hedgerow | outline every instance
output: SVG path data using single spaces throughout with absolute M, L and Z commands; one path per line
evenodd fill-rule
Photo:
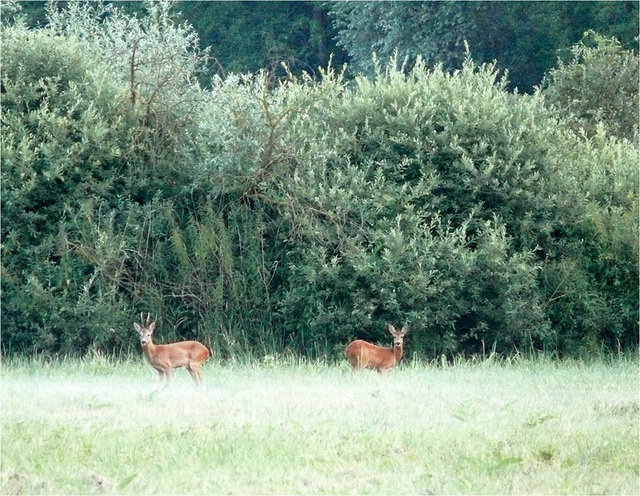
M 547 102 L 543 90 L 531 95 L 511 93 L 493 65 L 476 66 L 468 57 L 462 70 L 452 73 L 418 62 L 408 71 L 396 60 L 376 64 L 376 77 L 346 81 L 344 73 L 328 66 L 317 81 L 306 76 L 275 81 L 266 73 L 215 78 L 206 90 L 194 78 L 206 60 L 188 26 L 174 25 L 166 4 L 157 4 L 146 20 L 129 19 L 113 10 L 103 19 L 72 7 L 68 17 L 54 17 L 50 27 L 31 31 L 18 23 L 3 29 L 2 212 L 2 353 L 40 352 L 82 354 L 91 348 L 118 354 L 136 345 L 131 323 L 142 310 L 159 319 L 159 340 L 199 338 L 223 356 L 278 353 L 286 350 L 309 356 L 336 356 L 352 337 L 386 341 L 384 323 L 410 323 L 407 347 L 421 356 L 479 353 L 487 348 L 503 353 L 527 353 L 539 350 L 568 355 L 635 348 L 638 340 L 638 145 L 601 131 L 591 135 L 573 131 L 573 121 Z

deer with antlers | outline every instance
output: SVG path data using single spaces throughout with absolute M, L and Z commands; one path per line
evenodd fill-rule
M 382 374 L 386 373 L 397 365 L 403 356 L 403 341 L 404 337 L 408 331 L 408 325 L 406 322 L 400 331 L 396 330 L 393 325 L 387 324 L 387 328 L 393 337 L 393 343 L 392 348 L 381 347 L 362 340 L 356 340 L 350 343 L 346 348 L 345 353 L 354 371 L 366 368 L 375 370 Z
M 209 351 L 202 343 L 195 341 L 185 341 L 163 345 L 155 345 L 152 341 L 152 335 L 156 328 L 156 322 L 151 320 L 149 312 L 145 320 L 141 312 L 141 324 L 133 323 L 134 328 L 138 334 L 143 351 L 150 365 L 158 371 L 161 383 L 166 387 L 170 382 L 174 368 L 185 367 L 198 387 L 202 384 L 200 369 L 202 363 L 209 357 Z

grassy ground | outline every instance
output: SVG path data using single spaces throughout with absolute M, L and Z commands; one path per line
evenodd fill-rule
M 80 361 L 3 363 L 2 373 L 1 494 L 629 494 L 639 494 L 639 379 L 637 359 L 592 363 L 517 362 L 508 364 L 460 362 L 452 366 L 407 364 L 383 377 L 369 371 L 354 375 L 345 367 L 284 363 L 268 359 L 257 365 L 222 365 L 211 361 L 202 369 L 206 387 L 197 391 L 186 371 L 178 369 L 169 388 L 153 394 L 158 381 L 148 365 L 141 361 L 116 363 L 98 358 Z

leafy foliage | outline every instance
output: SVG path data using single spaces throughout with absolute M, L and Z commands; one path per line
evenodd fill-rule
M 118 175 L 126 144 L 127 129 L 131 116 L 126 110 L 113 104 L 122 96 L 122 89 L 105 78 L 106 67 L 95 64 L 86 56 L 77 40 L 64 38 L 49 31 L 30 32 L 20 27 L 3 29 L 4 56 L 3 61 L 2 181 L 3 307 L 3 345 L 17 350 L 24 347 L 71 351 L 91 343 L 91 332 L 83 335 L 83 323 L 91 320 L 94 311 L 108 313 L 108 308 L 120 307 L 112 287 L 97 295 L 91 282 L 95 274 L 93 264 L 86 260 L 70 261 L 68 244 L 61 229 L 64 223 L 87 197 L 106 202 L 113 209 L 122 190 L 122 182 Z
M 232 73 L 258 72 L 261 68 L 268 68 L 273 73 L 284 74 L 281 64 L 286 63 L 289 69 L 298 74 L 303 71 L 313 73 L 326 64 L 332 53 L 335 60 L 343 61 L 346 55 L 336 45 L 334 39 L 335 33 L 327 18 L 325 4 L 318 2 L 301 2 L 183 2 L 179 7 L 185 18 L 189 20 L 200 35 L 203 44 L 210 47 L 214 63 L 211 69 L 222 76 Z
M 364 3 L 332 2 L 330 12 L 338 29 L 338 43 L 348 52 L 355 67 L 367 75 L 374 75 L 374 65 L 371 58 L 372 51 L 385 59 L 396 53 L 401 60 L 407 58 L 413 60 L 420 55 L 430 66 L 441 62 L 448 70 L 459 67 L 463 59 L 464 42 L 476 28 L 474 18 L 484 13 L 485 7 L 479 3 L 452 2 L 448 3 L 432 2 L 413 2 L 405 4 L 401 2 L 370 2 Z
M 598 126 L 602 123 L 609 134 L 638 142 L 639 103 L 638 98 L 639 74 L 638 69 L 640 63 L 637 52 L 624 50 L 616 39 L 607 39 L 592 32 L 585 33 L 585 38 L 570 50 L 572 57 L 569 62 L 558 61 L 558 67 L 551 70 L 543 85 L 546 98 L 548 102 L 573 114 L 572 128 L 577 132 L 582 129 L 589 136 L 596 134 Z
M 565 354 L 634 348 L 638 338 L 638 221 L 637 144 L 597 132 L 591 137 L 569 131 L 572 122 L 547 105 L 544 91 L 529 96 L 509 92 L 495 65 L 476 65 L 467 54 L 460 70 L 452 73 L 439 66 L 429 69 L 421 57 L 405 67 L 395 57 L 385 64 L 373 59 L 373 77 L 346 81 L 345 72 L 327 66 L 320 79 L 290 74 L 277 83 L 269 72 L 214 78 L 206 90 L 197 82 L 207 59 L 190 25 L 174 23 L 169 4 L 155 2 L 141 19 L 112 7 L 82 9 L 73 4 L 63 13 L 51 11 L 49 27 L 33 31 L 18 23 L 3 30 L 2 211 L 3 354 L 37 351 L 81 354 L 92 348 L 120 354 L 136 344 L 130 321 L 143 310 L 159 318 L 158 340 L 200 339 L 222 355 L 292 353 L 337 356 L 353 337 L 386 341 L 384 322 L 412 323 L 407 347 L 424 356 L 480 352 L 490 346 L 503 354 L 544 350 Z
M 474 60 L 485 62 L 496 60 L 502 70 L 509 71 L 512 86 L 528 92 L 532 91 L 555 61 L 559 50 L 566 48 L 579 41 L 584 31 L 591 29 L 610 37 L 614 36 L 626 47 L 637 47 L 638 21 L 638 2 L 419 2 L 330 2 L 330 13 L 338 30 L 337 40 L 350 56 L 353 67 L 369 76 L 373 75 L 371 52 L 376 52 L 381 59 L 388 59 L 396 50 L 401 59 L 407 58 L 411 64 L 420 56 L 430 65 L 441 63 L 448 69 L 460 68 L 464 60 L 462 47 L 465 40 L 470 44 Z
M 318 2 L 212 2 L 176 1 L 173 17 L 183 19 L 192 24 L 204 47 L 208 47 L 211 62 L 199 76 L 205 87 L 214 73 L 224 77 L 230 73 L 254 73 L 265 67 L 279 77 L 287 73 L 280 65 L 286 63 L 290 71 L 297 75 L 304 73 L 316 74 L 332 60 L 337 67 L 347 63 L 355 71 L 372 76 L 371 52 L 375 51 L 382 60 L 387 60 L 397 49 L 400 59 L 408 58 L 412 64 L 418 54 L 431 66 L 441 62 L 447 70 L 460 68 L 464 60 L 463 41 L 469 42 L 474 60 L 481 62 L 498 61 L 499 69 L 510 72 L 510 87 L 531 93 L 556 61 L 558 54 L 580 40 L 585 30 L 593 30 L 609 38 L 614 37 L 627 49 L 638 48 L 638 3 L 630 1 L 586 2 Z M 48 22 L 43 1 L 2 2 L 2 22 L 11 22 L 18 14 L 31 27 L 46 26 Z M 105 5 L 117 5 L 118 10 L 130 17 L 144 18 L 147 7 L 145 1 L 107 1 Z M 67 2 L 58 2 L 58 8 L 64 12 Z M 108 19 L 111 14 L 105 12 L 100 18 Z

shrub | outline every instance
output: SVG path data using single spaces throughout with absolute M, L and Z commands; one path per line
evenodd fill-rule
M 595 136 L 598 124 L 602 123 L 607 133 L 622 138 L 637 142 L 639 117 L 638 110 L 639 63 L 638 54 L 632 50 L 625 50 L 615 38 L 608 39 L 590 31 L 585 33 L 583 40 L 570 49 L 571 59 L 567 62 L 559 59 L 557 68 L 551 69 L 543 82 L 544 93 L 547 103 L 572 115 L 571 126 L 574 131 L 584 130 L 587 136 Z
M 213 79 L 210 90 L 202 90 L 188 78 L 201 59 L 187 27 L 174 27 L 163 3 L 149 19 L 130 21 L 149 43 L 136 60 L 146 60 L 145 71 L 132 75 L 123 63 L 144 47 L 126 32 L 127 18 L 115 12 L 104 25 L 73 5 L 69 19 L 55 18 L 51 28 L 31 32 L 18 25 L 4 29 L 3 87 L 2 194 L 3 353 L 38 350 L 81 354 L 91 347 L 119 353 L 136 343 L 130 322 L 143 310 L 159 318 L 162 340 L 198 338 L 228 358 L 244 354 L 273 355 L 287 350 L 309 356 L 334 355 L 353 337 L 388 341 L 383 323 L 411 323 L 407 346 L 424 356 L 480 353 L 488 347 L 505 354 L 541 349 L 568 354 L 635 347 L 638 337 L 638 220 L 637 145 L 607 137 L 601 125 L 591 137 L 568 131 L 569 122 L 546 105 L 542 91 L 530 96 L 508 92 L 493 65 L 476 66 L 468 57 L 460 71 L 451 74 L 418 60 L 409 72 L 392 59 L 386 66 L 374 61 L 376 78 L 349 81 L 329 66 L 317 82 L 305 76 L 274 82 L 267 73 Z M 187 72 L 176 66 L 175 82 L 162 71 L 163 49 L 181 52 Z M 109 65 L 114 46 L 121 46 L 125 58 Z

